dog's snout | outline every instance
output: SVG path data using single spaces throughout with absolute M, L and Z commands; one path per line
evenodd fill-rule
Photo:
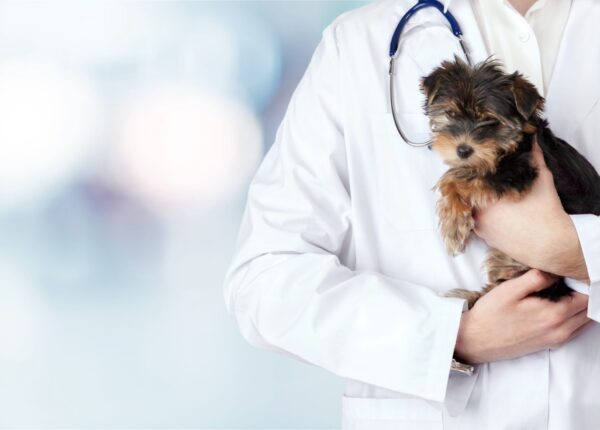
M 457 153 L 459 157 L 459 158 L 464 159 L 468 158 L 473 152 L 473 148 L 471 146 L 464 144 L 460 144 L 457 148 Z

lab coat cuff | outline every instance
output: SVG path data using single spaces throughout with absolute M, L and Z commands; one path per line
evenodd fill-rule
M 587 269 L 590 281 L 589 285 L 583 282 L 570 278 L 565 278 L 565 282 L 568 286 L 577 291 L 589 294 L 588 309 L 588 317 L 600 322 L 600 217 L 592 214 L 576 214 L 570 216 L 577 232 Z
M 431 397 L 446 404 L 449 402 L 453 404 L 457 401 L 462 403 L 457 397 L 463 398 L 459 394 L 464 391 L 456 382 L 461 381 L 455 378 L 454 372 L 450 371 L 458 334 L 462 314 L 466 309 L 466 301 L 463 299 L 444 297 L 444 313 L 440 315 L 440 322 L 438 336 L 431 354 L 432 363 L 430 367 L 431 371 L 431 389 L 433 393 Z
M 473 375 L 467 375 L 462 373 L 450 371 L 444 401 L 444 405 L 450 416 L 454 417 L 460 415 L 464 410 L 467 404 L 476 381 L 478 373 L 478 366 L 475 366 Z M 460 318 L 459 318 L 455 334 L 452 335 L 454 342 L 452 346 L 452 357 L 454 354 L 454 350 L 460 324 Z M 462 303 L 461 315 L 468 310 L 468 302 L 464 299 Z

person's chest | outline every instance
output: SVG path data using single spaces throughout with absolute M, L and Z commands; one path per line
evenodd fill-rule
M 542 96 L 546 95 L 565 26 L 569 17 L 572 0 L 539 0 L 535 1 L 499 0 L 470 0 L 476 20 L 484 41 L 487 51 L 496 58 L 502 61 L 506 71 L 510 73 L 516 70 L 525 75 L 535 85 Z
M 344 89 L 344 128 L 353 212 L 352 242 L 356 255 L 355 269 L 375 269 L 389 276 L 414 282 L 415 288 L 425 286 L 441 291 L 456 287 L 479 289 L 485 280 L 480 268 L 488 248 L 479 240 L 474 240 L 463 254 L 455 258 L 448 256 L 439 237 L 435 207 L 437 195 L 430 189 L 446 168 L 436 154 L 426 149 L 409 147 L 399 136 L 390 113 L 388 93 L 389 44 L 392 33 L 404 10 L 395 6 L 383 11 L 378 18 L 341 30 L 338 39 L 342 65 L 340 78 Z M 499 361 L 481 367 L 465 411 L 458 417 L 444 416 L 443 420 L 409 423 L 401 419 L 364 419 L 356 427 L 373 429 L 404 428 L 458 429 L 471 428 L 592 428 L 600 417 L 595 403 L 589 401 L 600 395 L 597 385 L 589 382 L 600 378 L 597 347 L 600 342 L 600 326 L 595 325 L 586 333 L 563 347 L 526 356 L 517 361 Z M 600 69 L 600 57 L 586 46 L 586 41 L 597 40 L 600 30 L 595 23 L 600 21 L 600 6 L 589 0 L 574 0 L 578 5 L 557 60 L 558 77 L 549 92 L 546 109 L 553 128 L 559 136 L 568 140 L 600 169 L 600 145 L 595 143 L 600 131 L 600 88 L 596 78 Z M 398 116 L 407 130 L 419 138 L 429 124 L 421 119 L 422 101 L 419 97 L 418 80 L 440 57 L 418 56 L 432 52 L 452 55 L 438 30 L 422 30 L 421 35 L 405 46 L 402 55 L 410 54 L 401 75 L 401 89 L 407 103 Z M 463 6 L 452 10 L 465 32 L 466 41 L 476 62 L 488 57 L 482 39 L 475 31 L 475 19 Z M 427 14 L 423 20 L 434 19 L 438 29 L 447 24 L 433 14 Z M 381 399 L 371 399 L 369 413 L 380 410 Z M 374 389 L 357 383 L 359 392 Z M 388 397 L 388 393 L 376 393 L 373 397 Z M 454 6 L 469 2 L 455 1 Z M 403 2 L 386 2 L 392 6 Z M 399 407 L 403 400 L 395 399 Z
M 435 207 L 438 195 L 431 189 L 447 168 L 436 154 L 424 148 L 411 148 L 399 137 L 389 106 L 388 42 L 400 16 L 391 15 L 378 23 L 373 22 L 362 32 L 340 32 L 340 51 L 342 55 L 342 84 L 345 89 L 345 116 L 344 125 L 351 192 L 353 203 L 354 234 L 357 268 L 371 268 L 441 290 L 458 287 L 479 288 L 485 280 L 480 268 L 488 249 L 483 242 L 474 237 L 464 253 L 454 258 L 447 255 L 438 231 Z M 600 132 L 600 109 L 597 102 L 600 97 L 600 85 L 595 76 L 600 72 L 600 51 L 586 49 L 584 40 L 597 40 L 598 29 L 594 23 L 600 21 L 600 6 L 589 0 L 575 0 L 557 59 L 555 73 L 546 102 L 546 114 L 555 133 L 568 141 L 588 158 L 596 168 L 600 168 L 600 147 L 595 141 Z M 405 129 L 416 137 L 428 135 L 428 124 L 422 113 L 423 98 L 419 90 L 419 78 L 444 58 L 453 58 L 451 34 L 443 28 L 445 21 L 434 14 L 429 14 L 414 22 L 415 27 L 425 22 L 434 23 L 433 28 L 415 31 L 404 42 L 400 55 L 405 56 L 398 85 L 404 106 L 396 116 Z M 474 62 L 485 60 L 488 54 L 483 39 L 467 1 L 457 2 L 453 12 L 461 25 Z

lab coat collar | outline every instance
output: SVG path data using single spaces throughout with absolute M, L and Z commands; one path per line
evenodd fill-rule
M 450 4 L 451 4 L 452 0 L 442 0 L 442 4 L 444 5 L 444 12 L 447 12 Z

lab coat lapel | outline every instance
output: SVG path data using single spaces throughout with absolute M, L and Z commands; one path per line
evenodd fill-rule
M 551 127 L 558 136 L 569 141 L 577 128 L 599 99 L 600 95 L 600 80 L 597 75 L 600 64 L 600 50 L 595 47 L 598 22 L 600 22 L 600 8 L 593 6 L 594 0 L 573 0 L 567 23 L 565 27 L 555 66 L 549 87 L 545 112 Z
M 449 10 L 454 15 L 462 29 L 467 48 L 471 57 L 471 61 L 476 64 L 486 59 L 490 55 L 487 49 L 473 10 L 473 2 L 466 0 L 453 0 L 449 5 Z

